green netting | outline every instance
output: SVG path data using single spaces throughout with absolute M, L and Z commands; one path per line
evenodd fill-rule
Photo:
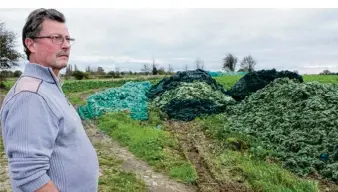
M 190 121 L 194 119 L 203 115 L 207 115 L 221 113 L 225 111 L 226 109 L 226 105 L 216 105 L 212 100 L 198 99 L 188 99 L 184 100 L 172 99 L 163 109 L 163 110 L 167 115 L 169 119 L 185 121 Z
M 236 103 L 234 99 L 217 90 L 214 90 L 210 85 L 205 82 L 197 82 L 191 83 L 181 82 L 175 89 L 169 90 L 165 92 L 161 95 L 156 97 L 151 103 L 152 107 L 157 107 L 167 114 L 168 118 L 178 120 L 188 121 L 192 120 L 197 117 L 206 114 L 213 114 L 225 111 L 227 105 Z
M 92 119 L 101 115 L 107 112 L 126 111 L 130 112 L 131 118 L 138 120 L 148 120 L 148 105 L 146 93 L 149 91 L 152 85 L 148 80 L 143 82 L 128 82 L 121 87 L 108 89 L 102 92 L 92 95 L 87 98 L 87 105 L 81 106 L 77 109 L 79 114 L 82 119 Z
M 240 101 L 244 99 L 247 96 L 255 92 L 260 89 L 264 88 L 267 85 L 274 80 L 278 78 L 283 78 L 296 79 L 301 82 L 303 82 L 303 80 L 302 76 L 296 73 L 288 71 L 282 71 L 278 72 L 274 69 L 270 70 L 263 70 L 252 72 L 247 74 L 238 81 L 227 93 L 228 95 L 232 96 L 235 100 Z
M 283 166 L 301 175 L 311 174 L 317 172 L 323 176 L 338 182 L 338 85 L 322 84 L 317 82 L 301 83 L 294 79 L 283 78 L 277 79 L 262 89 L 245 98 L 242 102 L 237 105 L 228 106 L 226 118 L 228 119 L 226 129 L 224 129 L 224 135 L 226 138 L 229 134 L 228 130 L 250 135 L 257 141 L 257 149 L 263 147 L 266 153 L 278 158 L 283 162 Z
M 204 82 L 197 82 L 191 83 L 181 82 L 177 88 L 170 90 L 167 91 L 160 96 L 156 97 L 152 102 L 152 105 L 156 107 L 160 107 L 161 108 L 168 104 L 171 100 L 175 99 L 180 100 L 201 99 L 206 100 L 210 100 L 214 101 L 216 105 L 225 105 L 229 103 L 230 102 L 234 102 L 234 100 L 230 97 L 226 95 L 219 91 L 216 91 L 211 88 L 211 86 Z
M 226 91 L 223 86 L 216 82 L 216 80 L 211 77 L 206 71 L 199 69 L 191 71 L 189 71 L 178 72 L 174 75 L 163 79 L 157 84 L 151 88 L 147 95 L 150 99 L 154 99 L 156 97 L 169 90 L 175 89 L 176 87 L 180 85 L 181 82 L 187 82 L 189 83 L 197 81 L 206 83 L 212 87 L 212 89 L 220 91 L 224 93 L 226 93 Z

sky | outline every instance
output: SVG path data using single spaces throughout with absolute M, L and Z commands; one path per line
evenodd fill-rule
M 92 9 L 62 8 L 58 9 L 65 15 L 69 33 L 77 40 L 71 49 L 69 64 L 76 64 L 79 69 L 83 70 L 88 66 L 95 68 L 101 65 L 107 72 L 117 68 L 121 71 L 140 71 L 144 64 L 152 64 L 154 59 L 157 66 L 168 69 L 169 64 L 177 71 L 184 70 L 187 65 L 189 69 L 196 69 L 196 59 L 202 60 L 206 70 L 215 71 L 222 70 L 223 58 L 230 53 L 238 58 L 237 69 L 245 56 L 251 55 L 257 63 L 255 67 L 256 70 L 269 69 L 297 71 L 302 74 L 315 74 L 327 69 L 333 72 L 338 72 L 338 9 L 290 9 L 286 8 L 268 9 L 234 9 L 230 8 L 210 9 L 124 9 L 120 8 Z M 21 31 L 27 17 L 33 8 L 11 9 L 1 8 L 0 13 L 0 21 L 5 22 L 5 27 L 17 34 L 16 48 L 19 52 L 24 53 L 21 37 Z M 22 70 L 27 60 L 22 60 L 19 69 Z

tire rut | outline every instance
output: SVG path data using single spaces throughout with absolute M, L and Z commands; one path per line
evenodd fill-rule
M 167 176 L 161 173 L 155 172 L 145 161 L 139 160 L 130 152 L 124 147 L 121 147 L 117 141 L 115 141 L 108 136 L 100 133 L 93 123 L 86 121 L 88 122 L 84 122 L 85 127 L 88 135 L 93 144 L 101 143 L 101 147 L 102 146 L 106 148 L 107 152 L 112 153 L 119 159 L 123 161 L 123 163 L 121 167 L 122 171 L 135 173 L 138 177 L 144 181 L 147 187 L 149 192 L 193 192 L 197 191 L 196 187 L 188 185 L 172 180 Z
M 216 173 L 212 171 L 212 166 L 211 158 L 214 158 L 211 151 L 214 150 L 209 146 L 215 146 L 208 142 L 208 140 L 202 132 L 197 130 L 195 125 L 187 123 L 173 122 L 168 122 L 167 127 L 174 133 L 176 137 L 179 141 L 184 154 L 191 162 L 194 165 L 198 175 L 197 185 L 200 192 L 249 192 L 253 191 L 240 183 L 234 182 L 230 178 L 221 180 L 216 179 Z

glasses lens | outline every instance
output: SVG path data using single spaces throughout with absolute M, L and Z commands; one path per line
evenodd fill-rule
M 71 38 L 66 40 L 69 41 L 67 42 L 71 45 L 73 45 L 75 43 L 75 39 Z
M 59 36 L 53 36 L 52 38 L 54 43 L 57 44 L 62 44 L 64 39 L 61 35 Z

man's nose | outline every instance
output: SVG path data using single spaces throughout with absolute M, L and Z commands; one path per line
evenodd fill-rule
M 62 48 L 64 49 L 68 49 L 72 46 L 70 46 L 70 42 L 68 42 L 65 38 L 62 44 Z

